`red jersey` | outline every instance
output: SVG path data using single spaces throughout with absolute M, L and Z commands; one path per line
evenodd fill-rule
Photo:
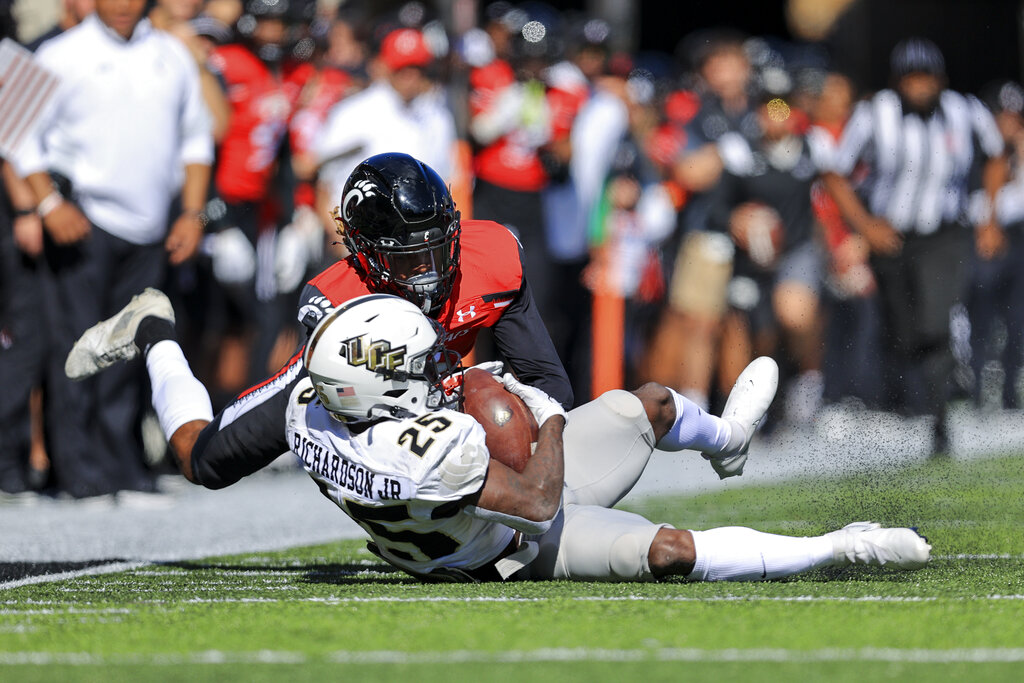
M 546 96 L 551 118 L 551 139 L 555 141 L 568 139 L 571 133 L 571 129 L 577 115 L 590 96 L 590 85 L 583 73 L 574 65 L 568 62 L 562 62 L 551 68 L 548 74 L 548 87 Z
M 503 188 L 519 191 L 538 191 L 547 184 L 547 176 L 537 152 L 537 142 L 529 139 L 529 135 L 524 130 L 516 128 L 483 147 L 476 154 L 474 160 L 474 172 L 478 178 Z M 472 116 L 486 112 L 495 106 L 502 92 L 516 82 L 514 72 L 509 64 L 501 60 L 495 60 L 488 65 L 474 69 L 470 75 L 470 112 Z
M 446 345 L 464 356 L 471 350 L 481 329 L 493 327 L 518 294 L 522 284 L 522 270 L 517 239 L 503 226 L 491 221 L 463 220 L 460 244 L 460 266 L 450 295 L 437 316 L 437 320 L 447 332 Z M 375 292 L 371 284 L 355 266 L 350 258 L 336 263 L 311 280 L 303 297 L 299 318 L 307 325 L 318 322 L 324 311 L 359 296 Z M 310 314 L 314 319 L 306 320 Z
M 263 62 L 242 45 L 230 44 L 216 48 L 210 59 L 211 68 L 221 74 L 227 85 L 227 96 L 231 106 L 231 120 L 219 151 L 215 182 L 218 193 L 228 202 L 259 201 L 265 197 L 276 157 L 299 89 L 289 88 L 295 95 L 291 98 L 281 79 L 270 71 Z
M 296 71 L 296 77 L 300 75 L 307 76 L 301 84 L 298 106 L 289 126 L 289 138 L 293 149 L 301 153 L 309 152 L 317 133 L 323 125 L 331 108 L 344 97 L 353 85 L 352 77 L 345 71 L 332 67 L 316 68 L 308 65 L 313 73 Z M 293 82 L 295 78 L 289 78 L 287 82 Z
M 304 64 L 286 74 L 285 81 L 286 86 L 297 86 L 297 104 L 289 126 L 289 141 L 293 154 L 297 156 L 311 154 L 313 142 L 326 121 L 330 109 L 346 95 L 353 85 L 353 79 L 346 71 L 330 66 L 316 67 L 310 64 Z M 296 189 L 294 200 L 297 205 L 313 206 L 315 202 L 315 191 L 311 182 L 301 182 Z

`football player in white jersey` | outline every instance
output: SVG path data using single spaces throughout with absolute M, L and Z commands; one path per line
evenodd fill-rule
M 758 358 L 740 375 L 721 418 L 693 409 L 669 388 L 650 383 L 632 392 L 613 390 L 567 414 L 557 401 L 507 374 L 500 378 L 508 390 L 522 398 L 540 425 L 536 449 L 521 473 L 489 457 L 483 427 L 459 409 L 459 393 L 452 380 L 461 369 L 458 356 L 444 347 L 438 325 L 407 300 L 377 293 L 352 300 L 325 316 L 311 336 L 304 355 L 308 374 L 292 391 L 285 415 L 267 413 L 264 418 L 280 424 L 281 444 L 295 453 L 322 492 L 368 532 L 372 551 L 394 566 L 427 581 L 490 581 L 515 579 L 650 580 L 676 575 L 695 580 L 758 580 L 782 577 L 821 567 L 856 563 L 916 569 L 928 562 L 931 546 L 913 530 L 860 521 L 819 537 L 779 536 L 737 526 L 692 532 L 612 508 L 638 480 L 654 450 L 701 450 L 722 477 L 741 473 L 751 439 L 777 389 L 778 368 L 770 358 Z M 97 372 L 128 343 L 144 353 L 152 382 L 154 406 L 185 476 L 195 483 L 218 489 L 263 466 L 259 457 L 251 463 L 197 461 L 179 439 L 208 412 L 209 400 L 173 338 L 173 312 L 162 293 L 148 289 L 117 315 L 88 330 L 76 346 L 77 354 L 95 354 Z

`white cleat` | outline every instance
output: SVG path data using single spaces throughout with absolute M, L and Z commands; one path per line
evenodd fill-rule
M 81 380 L 92 376 L 119 361 L 130 360 L 138 355 L 140 351 L 134 340 L 140 322 L 147 317 L 152 316 L 166 319 L 173 324 L 175 319 L 172 305 L 164 293 L 154 288 L 149 288 L 134 296 L 128 304 L 115 315 L 87 329 L 76 342 L 68 355 L 65 365 L 65 373 L 71 380 Z
M 734 429 L 742 429 L 743 441 L 738 450 L 728 455 L 703 453 L 704 457 L 711 461 L 713 467 L 720 477 L 724 478 L 741 474 L 746 461 L 749 447 L 757 428 L 771 404 L 777 391 L 779 382 L 779 371 L 777 363 L 771 357 L 763 356 L 754 360 L 745 368 L 737 379 L 730 393 L 721 417 L 731 423 Z
M 929 561 L 931 546 L 912 528 L 882 528 L 879 524 L 870 522 L 856 522 L 836 531 L 824 535 L 833 541 L 834 558 L 838 564 L 860 564 L 872 566 L 891 566 L 901 569 L 912 570 L 922 568 Z
M 854 522 L 849 524 L 838 530 L 824 534 L 827 537 L 834 539 L 839 538 L 843 538 L 847 535 L 853 533 L 863 533 L 861 532 L 876 530 L 881 528 L 881 524 L 868 521 Z

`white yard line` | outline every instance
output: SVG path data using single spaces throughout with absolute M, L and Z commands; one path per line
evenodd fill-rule
M 991 594 L 975 596 L 713 596 L 700 597 L 688 596 L 648 596 L 644 595 L 622 596 L 522 597 L 453 597 L 435 596 L 401 597 L 378 596 L 374 597 L 316 597 L 294 598 L 254 597 L 230 598 L 185 598 L 173 600 L 159 600 L 145 599 L 132 601 L 132 606 L 153 605 L 169 605 L 173 606 L 209 604 L 284 604 L 311 603 L 331 606 L 343 604 L 379 604 L 446 603 L 459 604 L 488 603 L 541 603 L 554 601 L 587 602 L 623 602 L 698 603 L 731 602 L 746 603 L 759 602 L 802 603 L 903 603 L 988 601 L 1002 602 L 1024 601 L 1024 594 Z M 24 614 L 42 614 L 38 607 L 65 604 L 56 602 L 32 602 L 30 610 L 8 609 L 0 610 L 0 616 L 16 616 Z M 10 606 L 22 604 L 14 601 L 7 601 L 0 604 Z M 72 607 L 69 611 L 53 610 L 54 614 L 71 613 Z
M 188 654 L 136 655 L 99 655 L 88 653 L 29 652 L 0 654 L 0 665 L 63 665 L 86 666 L 137 665 L 169 666 L 213 664 L 305 664 L 323 661 L 340 664 L 387 665 L 391 664 L 450 665 L 464 663 L 624 662 L 757 662 L 780 663 L 855 662 L 878 662 L 920 664 L 973 663 L 1024 663 L 1024 648 L 901 649 L 897 648 L 831 648 L 808 650 L 773 648 L 706 650 L 694 648 L 628 649 L 548 648 L 549 649 L 492 651 L 468 650 L 415 652 L 393 651 L 339 651 L 320 656 L 291 651 L 263 650 L 248 652 L 207 651 Z
M 78 578 L 85 576 L 105 574 L 126 571 L 146 566 L 149 562 L 135 561 L 137 562 L 114 562 L 109 564 L 99 565 L 78 570 L 58 573 L 33 576 L 6 582 L 0 582 L 0 590 L 14 588 L 27 585 L 39 584 Z

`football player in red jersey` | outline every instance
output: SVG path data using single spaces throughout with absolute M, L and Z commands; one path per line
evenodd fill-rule
M 335 219 L 337 228 L 350 254 L 311 280 L 301 295 L 299 320 L 311 331 L 326 311 L 356 296 L 376 292 L 393 293 L 411 301 L 440 323 L 447 333 L 445 344 L 465 356 L 472 348 L 480 330 L 492 327 L 497 348 L 519 378 L 545 391 L 568 408 L 573 403 L 572 391 L 523 274 L 522 248 L 508 229 L 494 221 L 461 220 L 446 185 L 432 169 L 408 155 L 388 152 L 365 159 L 352 173 L 344 187 Z
M 407 154 L 387 153 L 367 158 L 353 171 L 345 185 L 336 214 L 337 226 L 351 254 L 308 282 L 300 301 L 299 318 L 311 331 L 327 311 L 355 297 L 377 292 L 396 294 L 412 302 L 440 323 L 446 333 L 445 344 L 461 354 L 470 350 L 481 328 L 493 328 L 496 346 L 517 378 L 544 391 L 565 407 L 572 407 L 572 389 L 538 312 L 523 273 L 521 246 L 505 227 L 490 221 L 462 221 L 446 185 L 432 169 Z M 282 415 L 294 385 L 306 376 L 301 349 L 277 374 L 243 392 L 215 416 L 204 388 L 175 390 L 180 395 L 160 420 L 174 453 L 190 453 L 192 463 L 204 462 L 206 476 L 203 482 L 209 489 L 227 486 L 270 463 L 289 448 L 272 417 Z M 162 339 L 174 339 L 173 311 L 156 297 L 150 311 L 142 294 L 130 328 L 134 331 L 115 352 L 98 352 L 82 339 L 65 368 L 71 378 L 84 378 L 119 360 L 133 357 Z M 154 390 L 154 403 L 162 400 Z

